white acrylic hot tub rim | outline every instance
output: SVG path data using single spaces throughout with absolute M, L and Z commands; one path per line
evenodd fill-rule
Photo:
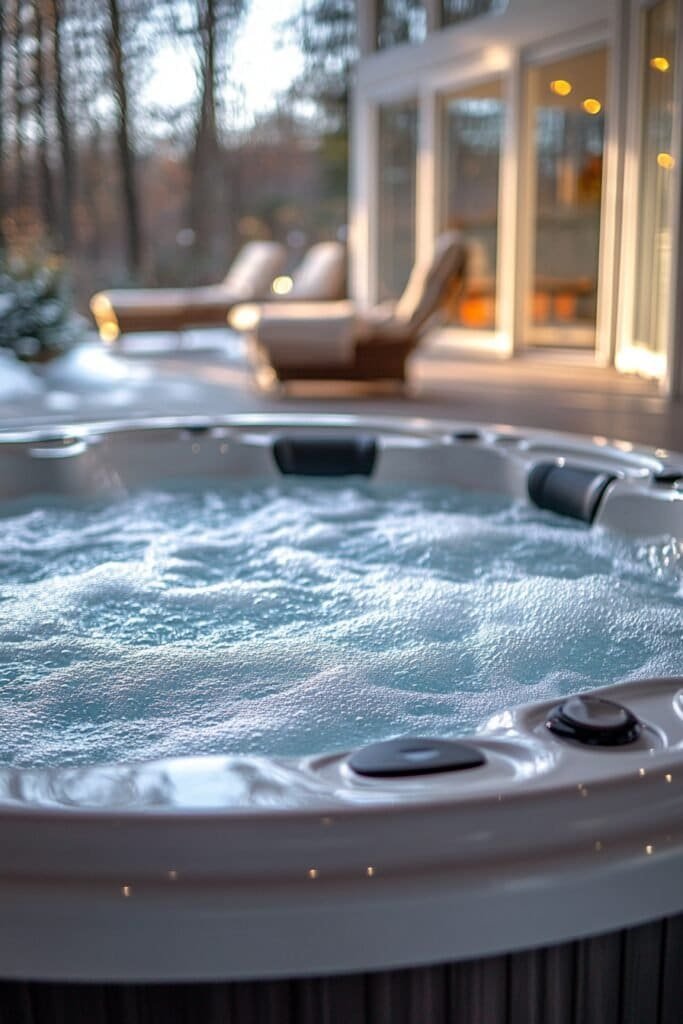
M 294 760 L 240 756 L 183 758 L 137 765 L 36 771 L 0 770 L 0 976 L 67 980 L 200 980 L 313 975 L 463 959 L 553 943 L 635 924 L 683 911 L 683 678 L 620 683 L 604 691 L 629 705 L 648 726 L 647 738 L 630 747 L 596 751 L 556 739 L 543 725 L 551 701 L 497 714 L 473 739 L 489 759 L 485 768 L 410 779 L 372 780 L 353 775 L 342 752 Z M 380 448 L 375 480 L 475 484 L 524 498 L 526 474 L 535 461 L 560 460 L 616 471 L 597 517 L 600 524 L 631 532 L 683 536 L 683 490 L 653 484 L 653 473 L 683 470 L 683 458 L 644 448 L 545 432 L 420 419 L 259 415 L 115 423 L 0 434 L 0 464 L 4 488 L 91 493 L 115 489 L 117 474 L 137 481 L 136 449 L 154 450 L 154 478 L 225 468 L 226 476 L 272 473 L 271 438 L 282 434 L 340 432 L 378 436 Z

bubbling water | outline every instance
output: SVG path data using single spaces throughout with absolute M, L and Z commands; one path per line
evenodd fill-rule
M 345 748 L 397 734 L 460 735 L 507 705 L 561 695 L 627 678 L 683 674 L 683 592 L 680 548 L 670 540 L 637 544 L 500 498 L 442 488 L 380 488 L 368 484 L 290 482 L 224 486 L 209 481 L 137 493 L 111 503 L 45 501 L 39 508 L 19 503 L 5 504 L 0 569 L 0 765 L 23 767 L 94 764 L 194 754 L 231 752 L 295 755 Z

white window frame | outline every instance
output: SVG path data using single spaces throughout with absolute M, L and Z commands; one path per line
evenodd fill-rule
M 355 103 L 354 140 L 362 146 L 362 159 L 356 159 L 351 220 L 354 257 L 352 285 L 354 297 L 363 304 L 373 304 L 377 299 L 378 139 L 379 109 L 387 104 L 416 100 L 418 104 L 417 190 L 415 235 L 416 243 L 415 261 L 427 261 L 432 257 L 438 228 L 442 175 L 443 130 L 442 107 L 444 98 L 450 94 L 493 79 L 501 81 L 506 103 L 516 103 L 510 78 L 513 55 L 502 47 L 493 52 L 472 54 L 455 68 L 439 68 L 427 74 L 404 76 L 400 82 L 383 80 L 357 98 Z M 479 349 L 488 347 L 503 355 L 512 353 L 512 307 L 509 278 L 502 273 L 502 265 L 514 265 L 514 219 L 516 215 L 516 157 L 514 151 L 514 133 L 509 115 L 505 124 L 500 166 L 497 272 L 498 313 L 495 331 L 454 328 L 443 329 L 443 335 L 462 344 L 472 343 Z
M 608 22 L 600 22 L 544 44 L 527 49 L 524 54 L 522 93 L 523 99 L 522 130 L 520 134 L 520 172 L 522 187 L 518 233 L 518 250 L 517 315 L 515 327 L 516 351 L 535 349 L 544 345 L 557 346 L 558 330 L 569 347 L 573 343 L 583 346 L 587 335 L 591 336 L 591 343 L 585 346 L 586 355 L 602 365 L 610 362 L 613 345 L 612 318 L 608 312 L 613 306 L 613 294 L 616 287 L 615 259 L 617 255 L 615 234 L 614 195 L 617 185 L 615 160 L 608 157 L 616 146 L 616 126 L 612 122 L 613 81 L 610 72 L 614 62 L 612 58 L 612 35 Z M 536 195 L 535 122 L 527 85 L 529 72 L 544 64 L 604 49 L 608 60 L 606 85 L 605 108 L 607 112 L 603 156 L 597 289 L 597 311 L 594 338 L 592 329 L 580 327 L 544 327 L 531 324 L 528 315 L 528 299 L 533 287 L 536 211 Z
M 418 98 L 418 153 L 415 239 L 417 259 L 430 259 L 438 227 L 443 123 L 439 108 L 444 95 L 495 77 L 502 81 L 507 110 L 501 151 L 498 235 L 496 331 L 489 332 L 455 327 L 442 330 L 443 337 L 508 356 L 522 347 L 523 310 L 526 297 L 530 240 L 524 201 L 530 183 L 524 172 L 531 139 L 525 92 L 525 74 L 530 60 L 606 47 L 610 56 L 623 23 L 618 9 L 631 0 L 576 0 L 570 5 L 554 5 L 552 21 L 554 33 L 551 43 L 546 40 L 546 21 L 518 15 L 514 2 L 504 13 L 431 32 L 424 43 L 402 45 L 370 55 L 360 62 L 355 85 L 352 151 L 353 166 L 350 234 L 353 298 L 370 305 L 377 293 L 377 138 L 378 109 L 382 104 Z M 624 105 L 619 85 L 623 61 L 610 60 L 607 93 L 608 114 L 605 146 L 595 350 L 587 354 L 598 363 L 610 363 L 614 350 L 620 219 L 619 190 L 621 152 L 619 125 Z
M 681 130 L 683 75 L 683 1 L 678 0 L 678 28 L 675 66 L 672 150 L 676 163 L 673 169 L 671 224 L 671 282 L 668 311 L 667 345 L 665 355 L 658 355 L 635 341 L 635 308 L 637 289 L 637 251 L 639 224 L 639 193 L 642 171 L 640 163 L 644 89 L 643 72 L 645 14 L 658 0 L 633 0 L 630 6 L 631 41 L 628 64 L 637 70 L 629 82 L 628 115 L 626 120 L 623 212 L 621 293 L 624 297 L 619 306 L 615 363 L 618 370 L 635 373 L 658 380 L 663 393 L 672 397 L 683 394 L 683 299 L 680 293 L 683 286 L 683 269 L 680 258 L 681 206 L 681 164 L 683 159 Z
M 497 206 L 496 282 L 495 286 L 496 312 L 494 328 L 486 330 L 463 327 L 444 327 L 441 332 L 444 342 L 452 341 L 462 347 L 474 346 L 479 350 L 487 349 L 500 355 L 512 355 L 514 339 L 514 274 L 505 273 L 504 269 L 515 266 L 515 238 L 517 214 L 517 156 L 515 150 L 515 134 L 510 125 L 516 122 L 517 107 L 516 70 L 515 54 L 509 52 L 497 59 L 498 66 L 493 68 L 485 61 L 474 64 L 470 67 L 434 76 L 432 96 L 434 100 L 436 140 L 434 149 L 433 190 L 434 199 L 430 240 L 432 247 L 444 215 L 441 206 L 445 190 L 444 129 L 445 105 L 449 98 L 470 88 L 495 81 L 500 83 L 505 112 L 499 157 L 499 172 Z M 431 254 L 425 245 L 427 256 Z

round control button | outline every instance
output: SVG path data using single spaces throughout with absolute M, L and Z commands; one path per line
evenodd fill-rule
M 629 709 L 615 702 L 595 696 L 587 695 L 577 695 L 569 698 L 553 710 L 546 721 L 546 727 L 556 735 L 594 746 L 619 746 L 636 741 L 641 733 L 641 724 Z
M 356 773 L 371 777 L 391 777 L 412 776 L 467 769 L 478 767 L 486 763 L 486 759 L 482 752 L 471 745 L 448 740 L 409 737 L 395 739 L 368 745 L 354 752 L 349 759 L 349 765 Z

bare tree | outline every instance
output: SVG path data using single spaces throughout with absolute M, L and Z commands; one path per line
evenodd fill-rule
M 32 75 L 34 96 L 34 110 L 37 129 L 37 141 L 39 173 L 39 200 L 45 226 L 51 238 L 55 238 L 57 225 L 53 177 L 50 164 L 48 122 L 48 78 L 47 58 L 49 42 L 49 33 L 46 28 L 43 10 L 44 0 L 33 0 L 32 7 L 35 44 L 33 55 L 33 71 Z
M 0 7 L 0 260 L 5 248 L 4 219 L 6 208 L 6 174 L 7 176 L 5 149 L 6 128 L 5 107 L 5 77 L 6 55 L 5 49 L 6 41 L 6 12 L 4 7 Z
M 294 34 L 306 59 L 303 73 L 291 84 L 289 97 L 294 100 L 303 99 L 314 102 L 325 119 L 328 130 L 346 133 L 348 126 L 348 108 L 352 69 L 358 57 L 358 50 L 355 0 L 312 0 L 285 26 Z
M 230 237 L 229 193 L 227 168 L 222 165 L 219 126 L 218 96 L 227 74 L 230 56 L 231 31 L 237 24 L 245 8 L 245 0 L 196 0 L 196 17 L 195 42 L 197 55 L 199 96 L 191 162 L 192 180 L 190 203 L 190 216 L 197 240 L 197 250 L 203 255 L 208 267 L 225 261 L 234 241 Z
M 51 37 L 51 45 L 53 61 L 54 91 L 54 99 L 61 167 L 60 225 L 61 245 L 65 252 L 70 252 L 73 241 L 73 227 L 74 205 L 76 194 L 76 164 L 72 142 L 66 92 L 63 27 L 64 23 L 63 0 L 46 0 L 46 30 Z
M 142 238 L 139 207 L 135 176 L 135 158 L 132 143 L 128 86 L 124 59 L 121 10 L 119 0 L 107 0 L 108 23 L 106 35 L 116 112 L 116 136 L 120 162 L 124 208 L 124 214 L 126 221 L 126 247 L 128 268 L 134 276 L 139 275 L 142 264 Z
M 340 208 L 344 208 L 348 189 L 348 148 L 350 89 L 353 69 L 359 54 L 357 35 L 356 0 L 310 0 L 286 26 L 294 34 L 305 57 L 304 71 L 295 79 L 288 91 L 288 99 L 293 102 L 304 100 L 316 105 L 322 125 L 322 158 L 329 199 Z
M 13 197 L 15 207 L 22 207 L 26 199 L 27 191 L 27 171 L 25 155 L 24 122 L 25 106 L 22 47 L 23 43 L 22 6 L 21 0 L 16 0 L 12 11 L 11 40 L 13 63 L 13 77 L 12 90 L 14 133 L 14 184 Z

